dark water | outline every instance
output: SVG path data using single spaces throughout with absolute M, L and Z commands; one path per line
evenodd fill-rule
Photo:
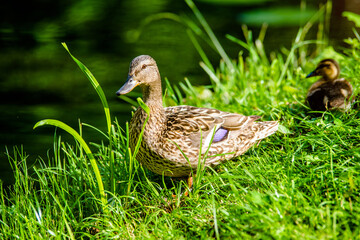
M 183 25 L 169 20 L 155 21 L 145 27 L 138 40 L 134 41 L 134 31 L 146 17 L 163 12 L 167 12 L 194 17 L 184 1 L 156 0 L 97 1 L 93 0 L 72 1 L 68 0 L 46 2 L 37 0 L 31 1 L 2 3 L 0 10 L 0 149 L 0 178 L 7 183 L 11 182 L 11 172 L 5 152 L 6 147 L 12 152 L 12 147 L 22 145 L 31 162 L 39 156 L 44 158 L 51 153 L 54 135 L 54 127 L 49 127 L 33 130 L 34 124 L 41 119 L 52 118 L 60 120 L 77 129 L 79 119 L 104 131 L 106 127 L 105 119 L 101 103 L 91 85 L 62 47 L 60 42 L 66 42 L 72 53 L 90 69 L 101 85 L 108 99 L 113 119 L 117 118 L 122 125 L 130 119 L 131 106 L 116 98 L 115 92 L 126 80 L 129 62 L 136 56 L 142 54 L 152 55 L 157 61 L 162 77 L 168 77 L 171 82 L 176 83 L 188 77 L 193 84 L 207 84 L 208 78 L 198 65 L 200 58 L 187 35 Z M 257 4 L 217 4 L 218 1 L 203 0 L 196 3 L 231 58 L 236 58 L 241 48 L 224 38 L 227 33 L 242 38 L 241 25 L 246 13 L 260 9 L 270 9 L 274 7 L 284 7 L 284 1 L 261 1 Z M 264 44 L 268 50 L 275 50 L 282 46 L 289 47 L 300 25 L 296 22 L 289 25 L 285 18 L 282 24 L 270 24 Z M 333 42 L 351 35 L 351 25 L 340 17 L 343 10 L 356 10 L 351 0 L 346 3 L 337 0 L 334 7 L 330 36 Z M 84 138 L 92 143 L 102 141 L 101 135 L 90 129 L 84 129 Z M 220 57 L 204 44 L 205 50 L 216 67 Z M 308 1 L 307 8 L 316 10 L 320 1 Z M 301 1 L 288 1 L 285 7 L 299 6 Z M 255 22 L 250 28 L 256 33 L 259 29 Z M 59 132 L 66 140 L 73 141 L 65 133 Z M 315 31 L 309 35 L 315 36 Z

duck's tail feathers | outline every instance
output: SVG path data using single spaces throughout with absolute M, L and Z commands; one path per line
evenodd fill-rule
M 278 129 L 278 122 L 276 121 L 266 121 L 264 122 L 255 122 L 257 129 L 258 127 L 256 136 L 257 134 L 256 140 L 259 140 L 267 137 L 275 133 Z

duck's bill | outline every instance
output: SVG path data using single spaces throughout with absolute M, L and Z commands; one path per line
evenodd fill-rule
M 115 93 L 119 96 L 120 95 L 126 94 L 133 90 L 138 84 L 138 82 L 131 77 L 133 76 L 128 76 L 128 78 L 124 85 Z
M 316 71 L 314 71 L 310 73 L 305 77 L 307 78 L 315 76 L 317 76 Z

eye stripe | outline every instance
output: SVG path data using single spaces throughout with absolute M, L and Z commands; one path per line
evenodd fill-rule
M 320 64 L 318 67 L 318 69 L 328 67 L 330 67 L 330 64 Z
M 134 73 L 135 76 L 141 71 L 150 66 L 155 66 L 155 64 L 142 64 L 140 70 L 138 67 L 137 71 L 136 69 Z

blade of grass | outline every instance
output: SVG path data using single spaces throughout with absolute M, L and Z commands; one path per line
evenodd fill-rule
M 34 129 L 38 127 L 46 125 L 50 125 L 61 128 L 62 129 L 67 132 L 75 138 L 79 143 L 82 148 L 83 148 L 89 159 L 95 175 L 97 182 L 100 195 L 100 198 L 103 206 L 102 207 L 104 212 L 106 212 L 106 208 L 107 202 L 106 198 L 103 184 L 99 169 L 98 168 L 96 161 L 90 149 L 82 137 L 72 128 L 66 124 L 60 121 L 52 119 L 45 119 L 40 121 L 35 124 Z
M 222 85 L 220 84 L 220 80 L 214 73 L 214 71 L 209 68 L 208 65 L 203 62 L 200 62 L 200 65 L 203 69 L 209 76 L 214 83 L 215 83 L 216 87 L 213 88 L 216 90 L 218 90 Z
M 215 200 L 214 195 L 212 195 L 212 199 L 213 211 L 214 223 L 214 227 L 216 238 L 218 240 L 220 239 L 219 231 L 218 226 L 217 220 L 216 209 Z
M 193 12 L 196 17 L 213 43 L 221 57 L 222 57 L 228 66 L 231 70 L 232 71 L 236 71 L 236 69 L 228 56 L 225 51 L 216 37 L 214 33 L 199 10 L 198 9 L 192 0 L 184 0 Z
M 187 31 L 186 31 L 195 48 L 198 52 L 202 59 L 209 69 L 213 72 L 215 71 L 213 66 L 212 65 L 210 61 L 206 55 L 204 51 L 201 47 L 199 43 L 191 30 L 187 29 Z
M 110 157 L 109 155 L 110 160 L 111 178 L 111 192 L 115 194 L 115 181 L 114 174 L 115 176 L 114 169 L 114 160 L 112 150 L 111 126 L 111 119 L 110 112 L 107 100 L 105 95 L 100 85 L 96 79 L 87 67 L 80 61 L 72 55 L 65 42 L 61 43 L 71 57 L 77 64 L 82 71 L 87 77 L 91 83 L 98 94 L 103 106 L 105 114 L 109 138 L 109 149 Z
M 90 71 L 85 65 L 72 55 L 66 44 L 66 43 L 63 42 L 62 44 L 71 57 L 77 64 L 81 70 L 87 77 L 91 83 L 98 94 L 102 103 L 104 110 L 106 118 L 108 130 L 109 134 L 111 130 L 111 120 L 109 108 L 107 100 L 105 95 L 101 87 L 96 79 Z

